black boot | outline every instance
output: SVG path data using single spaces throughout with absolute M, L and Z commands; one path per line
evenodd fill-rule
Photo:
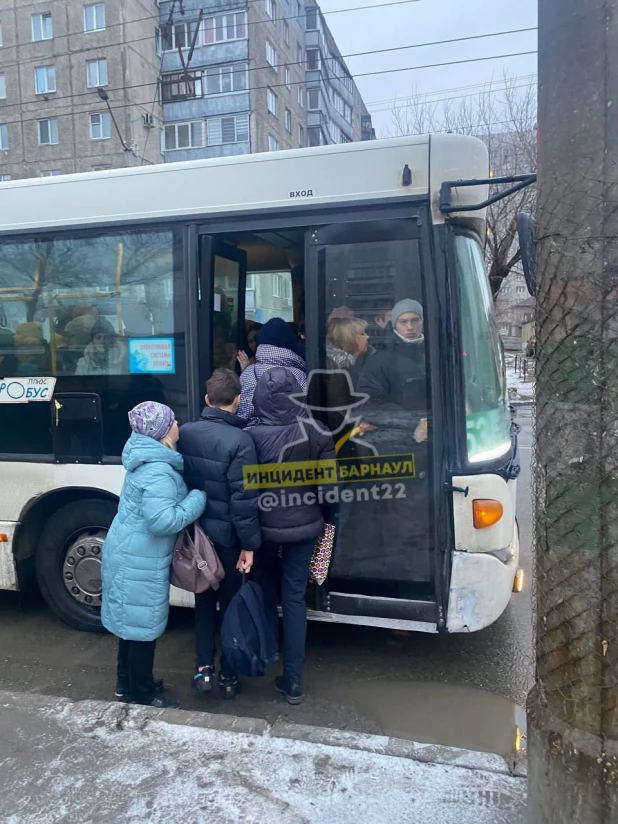
M 115 693 L 115 697 L 118 702 L 125 703 L 131 703 L 132 699 L 129 692 L 128 688 L 123 687 L 121 684 L 117 684 Z M 164 687 L 164 683 L 162 679 L 154 680 L 154 687 L 156 695 L 162 694 Z
M 300 682 L 294 682 L 288 679 L 284 676 L 278 676 L 275 680 L 275 689 L 279 694 L 283 695 L 288 703 L 292 705 L 297 705 L 301 703 L 304 698 Z

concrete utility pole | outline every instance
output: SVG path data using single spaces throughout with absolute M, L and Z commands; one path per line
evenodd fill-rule
M 536 471 L 537 681 L 529 700 L 530 820 L 533 824 L 616 824 L 618 820 L 618 0 L 539 0 L 539 179 L 537 235 L 538 283 L 537 467 Z

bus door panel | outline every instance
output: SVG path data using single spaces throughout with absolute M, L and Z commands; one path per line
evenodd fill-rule
M 221 367 L 235 368 L 238 351 L 243 345 L 247 256 L 244 251 L 210 236 L 201 236 L 200 241 L 200 296 L 199 319 L 200 380 L 201 388 L 214 369 Z
M 308 270 L 306 276 L 308 365 L 307 413 L 331 430 L 337 455 L 337 484 L 326 493 L 326 504 L 337 529 L 335 550 L 325 587 L 332 591 L 400 598 L 433 597 L 433 534 L 431 518 L 431 401 L 428 389 L 428 360 L 425 352 L 423 260 L 418 222 L 409 218 L 385 221 L 368 221 L 313 228 L 307 235 Z M 392 312 L 396 306 L 399 314 L 394 328 Z

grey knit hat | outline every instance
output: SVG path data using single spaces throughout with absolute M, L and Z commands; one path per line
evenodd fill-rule
M 395 305 L 392 311 L 392 325 L 395 326 L 398 319 L 402 314 L 409 312 L 414 312 L 423 320 L 423 307 L 418 301 L 411 299 L 403 299 Z

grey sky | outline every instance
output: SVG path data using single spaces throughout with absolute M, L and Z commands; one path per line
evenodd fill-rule
M 339 14 L 327 14 L 326 19 L 343 55 L 418 43 L 537 26 L 537 0 L 419 0 L 410 4 Z M 358 85 L 371 113 L 379 137 L 390 126 L 391 98 L 403 98 L 417 90 L 422 94 L 450 90 L 437 97 L 455 97 L 469 92 L 463 91 L 449 91 L 455 88 L 501 80 L 506 70 L 512 77 L 536 74 L 536 55 L 357 78 Z M 353 74 L 410 66 L 532 50 L 536 49 L 536 31 L 464 43 L 418 48 L 346 59 Z M 372 0 L 319 0 L 322 11 L 372 4 Z

